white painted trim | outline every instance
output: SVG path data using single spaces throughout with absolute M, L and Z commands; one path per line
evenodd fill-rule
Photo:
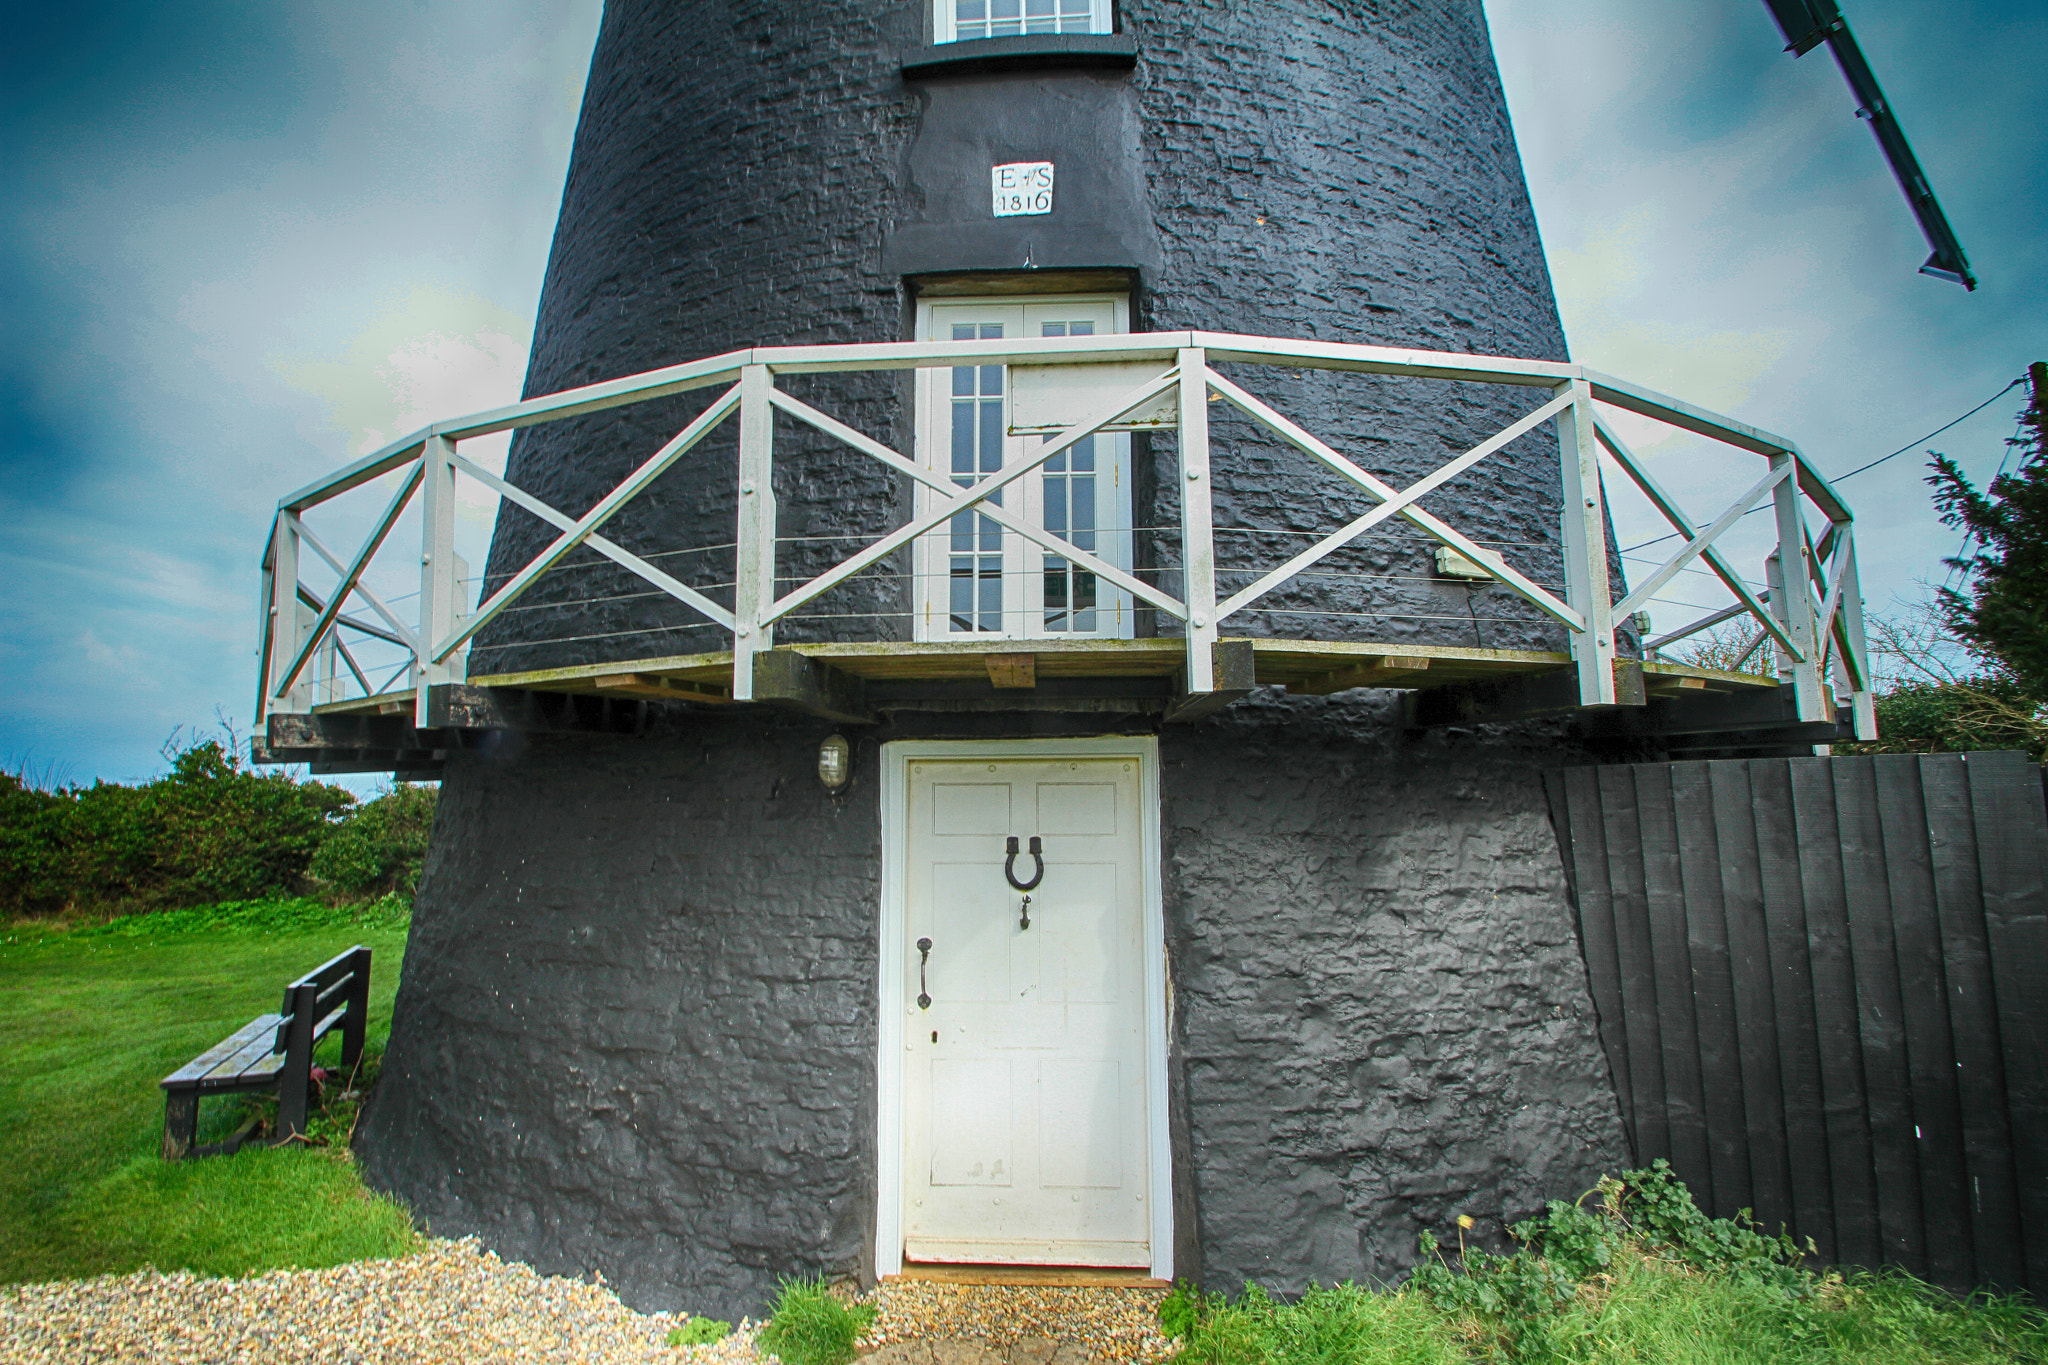
M 1086 757 L 1131 758 L 1137 760 L 1141 831 L 1140 867 L 1145 1030 L 1150 1273 L 1158 1279 L 1173 1279 L 1173 1189 L 1168 1121 L 1167 992 L 1157 738 L 1142 736 L 1070 739 L 904 740 L 882 745 L 882 791 L 881 901 L 878 926 L 877 1187 L 875 1259 L 876 1275 L 898 1274 L 902 1268 L 903 1133 L 902 1004 L 907 986 L 904 970 L 908 766 L 918 758 L 1029 758 Z

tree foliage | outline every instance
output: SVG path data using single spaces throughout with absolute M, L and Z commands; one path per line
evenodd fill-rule
M 430 836 L 436 805 L 436 789 L 399 782 L 374 799 L 352 810 L 328 833 L 310 862 L 310 877 L 322 890 L 352 898 L 394 893 L 410 898 L 416 886 Z
M 1875 701 L 1879 738 L 1873 742 L 1838 745 L 1837 752 L 1866 754 L 2020 750 L 2040 762 L 2048 758 L 2048 711 L 2041 698 L 1997 658 L 1959 637 L 1948 616 L 1937 603 L 1924 602 L 1897 615 L 1870 619 L 1869 629 L 1874 668 L 1881 678 Z
M 1983 492 L 1976 489 L 1949 456 L 1936 454 L 1931 464 L 1935 503 L 1945 523 L 1966 531 L 1975 548 L 1947 562 L 1968 575 L 1964 590 L 1943 587 L 1937 596 L 1951 629 L 1980 653 L 1996 660 L 2030 698 L 2048 698 L 2048 415 L 2047 400 L 2040 393 L 2020 416 L 2021 434 L 2009 443 L 2021 454 L 2015 470 L 1997 475 Z
M 166 749 L 171 771 L 147 783 L 42 788 L 18 773 L 0 773 L 0 915 L 130 913 L 293 894 L 307 887 L 309 870 L 333 842 L 321 889 L 353 898 L 395 889 L 409 893 L 432 821 L 433 789 L 402 786 L 360 808 L 349 791 L 329 784 L 245 769 L 232 739 L 193 741 L 176 748 L 175 739 Z

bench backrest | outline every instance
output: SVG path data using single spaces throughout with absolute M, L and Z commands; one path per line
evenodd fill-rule
M 367 1019 L 371 948 L 358 944 L 300 978 L 285 989 L 273 1051 L 287 1054 L 295 1032 L 303 1031 L 306 1050 L 338 1026 L 344 1029 L 344 1065 L 353 1065 L 360 1056 Z

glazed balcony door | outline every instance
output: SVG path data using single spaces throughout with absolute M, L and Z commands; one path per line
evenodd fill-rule
M 1124 638 L 1133 634 L 1130 596 L 979 513 L 960 513 L 942 529 L 922 538 L 916 552 L 915 633 L 923 640 L 957 639 L 965 635 L 1011 639 Z M 1081 441 L 1003 492 L 1006 505 L 1075 546 L 1128 570 L 1132 562 L 1129 435 L 1100 433 Z M 920 372 L 918 458 L 963 488 L 1021 455 L 1027 443 L 1045 437 L 1007 435 L 1005 366 L 981 365 Z M 931 303 L 922 310 L 921 339 L 962 340 L 1099 335 L 1126 331 L 1127 306 L 1121 297 L 1015 302 Z

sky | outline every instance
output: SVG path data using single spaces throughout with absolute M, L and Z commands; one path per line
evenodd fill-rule
M 141 4 L 96 6 L 10 6 L 10 42 L 0 54 L 0 686 L 0 767 L 46 781 L 137 780 L 163 770 L 166 740 L 225 718 L 246 734 L 253 705 L 256 573 L 277 496 L 426 421 L 516 400 L 599 6 L 594 0 Z M 1851 470 L 1976 407 L 2048 351 L 2048 145 L 2038 111 L 2048 107 L 2048 7 L 2022 0 L 1849 0 L 1846 11 L 1983 282 L 1975 293 L 1914 273 L 1927 249 L 1829 54 L 1790 57 L 1761 0 L 1488 0 L 1487 12 L 1574 358 L 1791 437 L 1825 473 Z M 1875 610 L 1915 594 L 1957 544 L 1930 511 L 1921 454 L 1910 452 L 1841 486 L 1858 513 L 1866 596 Z M 1704 520 L 1754 477 L 1753 467 L 1641 422 L 1625 432 Z M 1934 442 L 1981 479 L 1997 469 L 2021 396 L 2015 391 Z M 1706 579 L 1682 575 L 1652 609 L 1661 630 L 1723 600 Z M 1665 529 L 1617 493 L 1615 516 L 1626 545 Z M 465 506 L 465 552 L 479 556 L 489 507 Z

